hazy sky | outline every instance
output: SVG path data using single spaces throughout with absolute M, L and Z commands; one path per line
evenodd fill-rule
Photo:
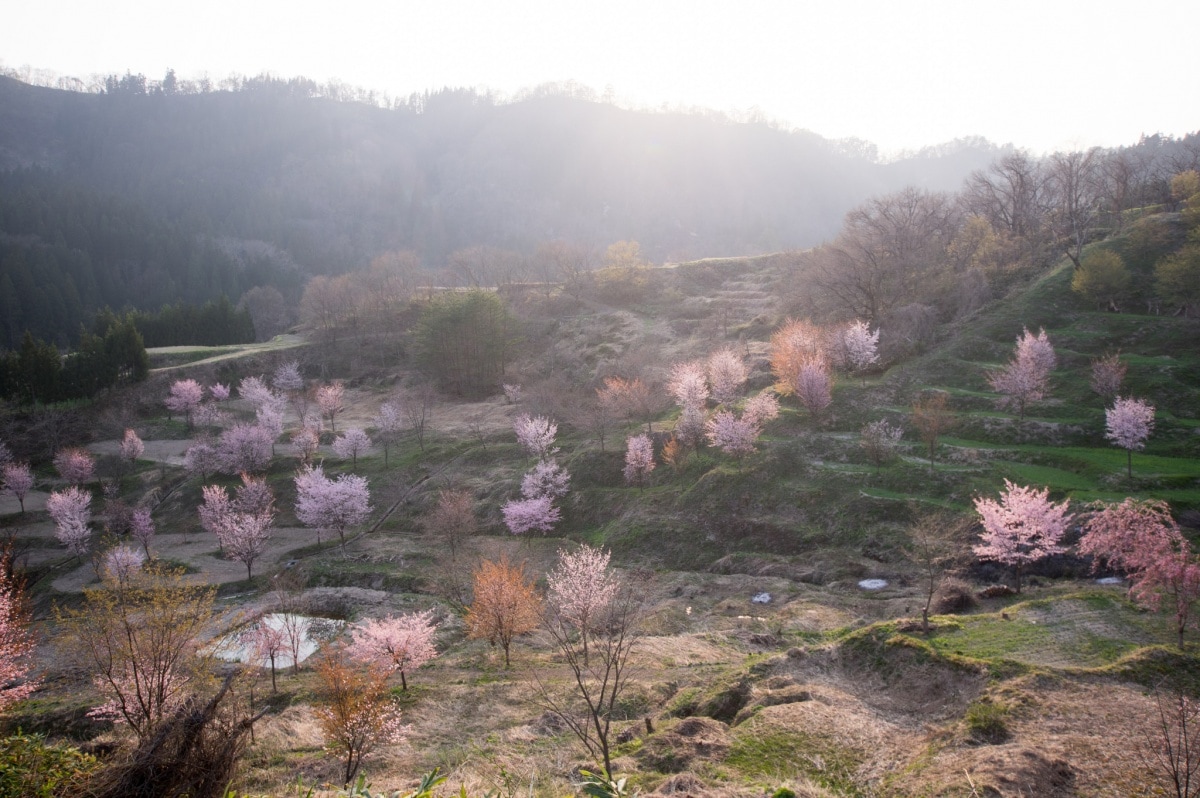
M 987 3 L 974 0 L 777 2 L 502 0 L 498 2 L 243 0 L 180 4 L 118 0 L 19 0 L 6 7 L 0 27 L 0 63 L 12 69 L 28 65 L 71 75 L 133 71 L 157 78 L 173 67 L 181 78 L 262 73 L 341 81 L 398 95 L 445 86 L 478 86 L 509 93 L 549 81 L 574 80 L 601 91 L 610 86 L 619 100 L 637 106 L 702 106 L 739 114 L 756 107 L 770 118 L 833 138 L 858 136 L 892 152 L 976 134 L 1042 151 L 1056 148 L 1134 143 L 1142 133 L 1182 134 L 1200 129 L 1194 38 L 1200 23 L 1200 1 L 1149 0 L 1136 4 L 1091 0 Z

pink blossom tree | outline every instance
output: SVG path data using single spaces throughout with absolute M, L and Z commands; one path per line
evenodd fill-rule
M 556 462 L 552 460 L 542 460 L 537 463 L 534 468 L 525 474 L 522 480 L 521 490 L 523 498 L 534 498 L 542 496 L 546 496 L 553 500 L 558 499 L 566 495 L 569 489 L 570 474 Z
M 1091 366 L 1090 388 L 1106 402 L 1116 399 L 1127 372 L 1127 366 L 1120 359 L 1119 353 L 1113 353 L 1093 360 Z
M 892 459 L 899 444 L 904 431 L 901 427 L 892 425 L 886 420 L 879 420 L 865 424 L 860 433 L 860 445 L 877 469 L 884 463 Z
M 591 632 L 615 598 L 621 584 L 609 568 L 610 552 L 583 544 L 575 552 L 559 551 L 559 560 L 555 567 L 547 576 L 547 600 L 556 615 L 579 632 L 582 644 L 585 665 L 588 659 L 588 640 Z
M 281 400 L 261 378 L 256 376 L 247 376 L 240 381 L 238 387 L 238 394 L 243 399 L 258 407 L 268 404 L 276 404 Z
M 399 407 L 394 402 L 386 402 L 381 405 L 377 415 L 373 420 L 373 424 L 376 430 L 376 436 L 384 446 L 385 454 L 385 468 L 388 467 L 390 445 L 397 442 L 405 427 L 404 417 Z
M 29 696 L 38 686 L 38 680 L 29 678 L 36 646 L 36 641 L 31 629 L 32 619 L 22 580 L 14 574 L 11 564 L 11 551 L 5 551 L 0 558 L 0 712 Z
M 208 388 L 210 396 L 214 402 L 222 402 L 228 400 L 231 394 L 231 390 L 229 386 L 221 383 L 215 383 Z
M 33 474 L 28 464 L 16 462 L 5 463 L 1 471 L 4 489 L 11 491 L 18 500 L 22 514 L 24 514 L 24 499 L 28 492 L 33 487 L 34 481 Z
M 1043 328 L 1036 337 L 1026 328 L 1017 340 L 1013 359 L 1002 368 L 988 374 L 987 379 L 993 390 L 1002 395 L 1000 402 L 1001 407 L 1015 407 L 1022 421 L 1028 404 L 1044 399 L 1049 389 L 1049 377 L 1057 362 L 1056 354 Z
M 166 398 L 164 404 L 170 412 L 184 415 L 189 433 L 193 426 L 193 414 L 200 405 L 203 399 L 204 393 L 203 387 L 196 381 L 192 379 L 174 381 Z
M 522 386 L 518 384 L 512 384 L 504 383 L 502 388 L 506 401 L 511 404 L 519 404 L 523 399 L 523 393 Z
M 746 401 L 743 410 L 743 419 L 757 427 L 761 428 L 763 424 L 778 418 L 780 410 L 778 399 L 770 389 L 763 391 Z
M 336 415 L 344 409 L 344 385 L 340 382 L 335 382 L 319 386 L 316 391 L 316 401 L 321 413 L 329 418 L 331 430 L 336 433 Z
M 548 495 L 509 501 L 501 508 L 504 521 L 510 532 L 515 535 L 535 530 L 548 534 L 561 518 L 561 511 L 553 505 L 553 501 Z
M 713 398 L 722 405 L 729 405 L 737 400 L 749 375 L 745 362 L 733 349 L 727 347 L 711 354 L 706 362 L 706 373 Z
M 879 361 L 878 347 L 879 331 L 871 332 L 867 321 L 855 320 L 840 331 L 840 343 L 850 369 L 855 372 L 863 372 L 866 368 Z
M 119 449 L 120 457 L 125 460 L 129 461 L 131 466 L 144 452 L 144 443 L 133 429 L 126 428 Z
M 309 426 L 305 426 L 293 433 L 290 446 L 293 452 L 303 466 L 311 465 L 314 456 L 318 450 L 319 444 L 319 434 Z
M 369 620 L 352 630 L 349 654 L 354 659 L 375 665 L 385 670 L 399 673 L 402 681 L 402 690 L 407 690 L 406 672 L 414 671 L 438 655 L 433 641 L 436 630 L 432 610 Z
M 531 417 L 527 414 L 521 414 L 514 422 L 514 428 L 519 444 L 530 454 L 543 461 L 559 449 L 553 446 L 557 432 L 557 424 L 546 417 L 540 416 Z
M 656 465 L 655 461 L 652 441 L 647 435 L 630 436 L 627 440 L 627 449 L 625 457 L 624 477 L 628 483 L 644 487 Z
M 710 418 L 706 425 L 706 435 L 710 444 L 719 448 L 724 452 L 736 458 L 740 458 L 754 451 L 754 444 L 761 430 L 744 418 L 739 419 L 730 411 L 719 411 Z
M 984 528 L 980 543 L 972 548 L 981 559 L 994 561 L 1013 569 L 1016 583 L 1015 590 L 1020 594 L 1022 572 L 1025 567 L 1046 557 L 1067 551 L 1060 541 L 1073 517 L 1068 511 L 1068 502 L 1055 503 L 1048 500 L 1049 490 L 1020 486 L 1007 480 L 999 502 L 989 498 L 979 497 L 973 501 Z
M 232 501 L 225 487 L 212 485 L 202 488 L 203 502 L 198 509 L 202 528 L 214 534 L 225 556 L 247 565 L 247 580 L 252 579 L 252 566 L 265 550 L 273 531 L 275 513 L 273 495 L 264 480 L 257 480 L 242 474 L 243 484 L 237 488 Z
M 343 459 L 352 459 L 352 468 L 356 467 L 357 456 L 364 454 L 370 449 L 372 442 L 370 438 L 363 430 L 356 428 L 350 428 L 334 440 L 332 447 L 336 455 Z
M 86 450 L 78 448 L 67 448 L 59 451 L 55 456 L 53 463 L 60 476 L 72 485 L 79 486 L 93 480 L 95 460 Z
M 272 693 L 277 692 L 276 669 L 277 659 L 288 650 L 285 630 L 282 624 L 275 626 L 260 618 L 250 631 L 248 642 L 254 658 L 260 663 L 264 662 L 269 663 L 272 685 Z
M 832 377 L 828 362 L 823 356 L 815 356 L 802 359 L 796 371 L 794 383 L 791 387 L 793 393 L 814 419 L 819 419 L 820 415 L 832 403 Z
M 184 453 L 184 468 L 190 475 L 205 478 L 220 468 L 220 463 L 217 450 L 213 445 L 211 439 L 205 437 L 193 443 Z
M 192 416 L 193 426 L 209 430 L 222 427 L 229 421 L 229 415 L 215 402 L 205 402 L 198 406 Z
M 155 537 L 155 527 L 151 517 L 151 509 L 146 507 L 137 507 L 133 511 L 130 518 L 130 536 L 142 545 L 146 558 L 150 559 L 149 542 Z
M 305 382 L 300 370 L 298 360 L 293 360 L 288 362 L 280 364 L 273 373 L 272 385 L 275 390 L 284 393 L 303 391 L 305 387 Z
M 1091 511 L 1084 523 L 1084 533 L 1079 545 L 1080 552 L 1095 557 L 1094 567 L 1103 561 L 1126 572 L 1130 579 L 1130 592 L 1136 601 L 1157 611 L 1166 597 L 1173 605 L 1178 646 L 1183 649 L 1185 631 L 1193 622 L 1194 605 L 1200 597 L 1200 564 L 1171 514 L 1168 505 L 1163 501 L 1128 498 L 1117 504 L 1096 503 L 1089 506 Z
M 364 522 L 371 512 L 369 487 L 365 477 L 344 474 L 333 480 L 326 478 L 321 467 L 302 469 L 295 478 L 297 496 L 295 509 L 297 518 L 305 525 L 319 529 L 326 528 L 335 530 L 338 534 L 343 552 L 345 547 L 345 530 Z
M 703 362 L 687 362 L 674 365 L 667 383 L 667 388 L 674 398 L 677 405 L 682 408 L 704 408 L 709 397 L 709 387 Z
M 126 585 L 136 574 L 140 573 L 146 560 L 146 555 L 134 548 L 124 545 L 118 545 L 105 553 L 103 560 L 103 572 L 106 578 L 119 585 Z
M 688 405 L 683 407 L 681 414 L 674 427 L 674 437 L 685 446 L 697 448 L 704 439 L 706 418 L 706 414 L 703 406 L 693 405 Z
M 89 550 L 91 539 L 91 529 L 89 525 L 91 520 L 91 494 L 75 486 L 51 494 L 47 500 L 46 509 L 57 526 L 56 537 L 72 554 L 83 555 Z
M 221 433 L 217 447 L 217 460 L 221 471 L 231 474 L 237 474 L 243 472 L 260 473 L 268 468 L 272 459 L 273 438 L 270 431 L 256 424 L 243 424 L 237 424 Z
M 1132 450 L 1143 450 L 1147 439 L 1153 430 L 1155 422 L 1155 407 L 1144 400 L 1131 398 L 1117 398 L 1111 408 L 1106 409 L 1106 430 L 1105 437 L 1117 445 L 1127 450 L 1127 476 L 1132 479 Z
M 216 535 L 220 548 L 227 558 L 241 562 L 247 566 L 247 580 L 252 579 L 252 565 L 265 551 L 273 531 L 273 515 L 265 515 L 241 513 L 230 513 L 217 528 Z

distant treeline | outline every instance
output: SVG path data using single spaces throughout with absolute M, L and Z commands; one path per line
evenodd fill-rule
M 97 393 L 118 383 L 144 380 L 149 371 L 149 362 L 142 339 L 131 321 L 127 319 L 115 319 L 102 336 L 83 331 L 79 348 L 64 356 L 54 344 L 38 339 L 26 331 L 18 348 L 12 351 L 0 351 L 0 398 L 20 405 L 57 402 L 94 397 Z
M 203 306 L 180 303 L 164 306 L 158 312 L 130 311 L 123 318 L 135 326 L 147 347 L 181 346 L 187 345 L 215 346 L 255 342 L 255 329 L 248 310 L 235 308 L 227 297 L 223 295 L 218 300 L 206 302 Z M 104 308 L 97 316 L 94 328 L 96 335 L 103 335 L 123 321 L 110 308 Z

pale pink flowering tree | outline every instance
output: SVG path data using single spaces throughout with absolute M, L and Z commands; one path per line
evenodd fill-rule
M 319 435 L 312 427 L 305 426 L 293 433 L 291 441 L 292 451 L 301 462 L 303 466 L 310 466 L 319 446 Z
M 155 536 L 155 527 L 151 517 L 151 509 L 146 507 L 138 507 L 133 510 L 130 519 L 130 536 L 142 545 L 146 558 L 150 558 L 149 543 Z
M 987 379 L 992 389 L 1003 396 L 999 403 L 1003 407 L 1015 407 L 1018 411 L 1019 418 L 1023 419 L 1028 404 L 1044 399 L 1049 389 L 1049 377 L 1057 362 L 1056 354 L 1043 328 L 1036 337 L 1026 328 L 1017 340 L 1013 359 L 1002 368 L 988 374 Z
M 228 400 L 231 394 L 231 390 L 229 386 L 221 383 L 215 383 L 209 387 L 209 393 L 213 401 L 218 402 L 222 402 Z
M 204 391 L 202 386 L 196 381 L 191 379 L 177 381 L 173 383 L 165 400 L 164 404 L 170 412 L 184 415 L 189 432 L 192 428 L 194 411 L 200 406 L 203 399 Z
M 1016 583 L 1015 590 L 1020 593 L 1022 572 L 1026 566 L 1046 557 L 1062 553 L 1067 549 L 1060 543 L 1073 517 L 1068 511 L 1068 502 L 1055 503 L 1048 500 L 1049 490 L 1020 486 L 1007 480 L 999 502 L 989 498 L 975 498 L 974 503 L 984 528 L 980 544 L 973 546 L 974 553 L 982 559 L 994 561 L 1013 569 Z
M 21 580 L 13 574 L 10 565 L 11 551 L 0 556 L 0 712 L 29 696 L 38 686 L 38 680 L 29 678 L 37 642 L 31 630 L 31 616 Z
M 337 531 L 343 551 L 345 546 L 345 530 L 364 522 L 371 512 L 368 482 L 364 477 L 344 474 L 333 480 L 326 478 L 321 467 L 302 469 L 295 478 L 297 493 L 295 510 L 297 518 L 305 525 L 319 529 L 328 528 Z
M 217 450 L 213 445 L 211 439 L 203 438 L 193 443 L 184 453 L 184 468 L 190 475 L 204 478 L 218 470 L 220 464 Z
M 556 462 L 552 460 L 542 460 L 537 463 L 534 468 L 525 474 L 522 480 L 521 490 L 523 498 L 534 498 L 542 496 L 547 496 L 553 500 L 565 496 L 569 490 L 570 474 Z
M 673 367 L 667 384 L 667 388 L 674 398 L 678 406 L 682 408 L 705 408 L 709 395 L 709 387 L 703 364 L 698 362 L 678 363 Z
M 627 439 L 627 449 L 625 457 L 624 477 L 629 484 L 635 484 L 642 488 L 649 479 L 650 474 L 655 468 L 655 463 L 652 440 L 647 436 L 643 435 L 631 436 Z
M 1127 372 L 1127 365 L 1122 362 L 1118 353 L 1114 353 L 1093 360 L 1091 366 L 1090 388 L 1107 402 L 1116 398 Z
M 238 384 L 238 395 L 257 407 L 269 404 L 279 404 L 279 398 L 260 377 L 254 376 L 244 377 Z
M 293 360 L 280 364 L 276 369 L 272 378 L 272 385 L 276 391 L 287 393 L 302 391 L 305 387 L 305 382 L 299 368 L 298 361 Z
M 1155 422 L 1155 407 L 1144 400 L 1131 398 L 1116 398 L 1113 407 L 1106 409 L 1106 430 L 1105 437 L 1117 445 L 1127 450 L 1127 476 L 1132 479 L 1132 450 L 1143 450 L 1147 439 L 1153 430 Z
M 508 501 L 502 508 L 502 514 L 506 525 L 512 534 L 521 534 L 535 530 L 548 534 L 561 518 L 561 511 L 554 506 L 551 498 L 546 496 Z
M 884 463 L 892 459 L 903 435 L 903 428 L 890 424 L 886 419 L 867 423 L 860 432 L 860 445 L 877 469 Z
M 832 378 L 828 362 L 824 357 L 816 356 L 804 358 L 800 363 L 796 371 L 792 391 L 814 419 L 819 418 L 821 413 L 832 403 Z
M 273 438 L 270 431 L 256 424 L 243 424 L 237 424 L 221 433 L 217 447 L 217 458 L 221 472 L 236 474 L 243 472 L 260 473 L 269 468 L 272 458 Z
M 619 579 L 608 569 L 611 553 L 582 543 L 576 552 L 559 551 L 559 560 L 555 567 L 547 576 L 547 598 L 552 610 L 558 617 L 579 632 L 585 665 L 588 659 L 588 639 L 597 622 L 605 617 L 605 612 L 616 596 L 620 586 Z
M 1124 570 L 1130 578 L 1130 592 L 1137 601 L 1155 610 L 1159 608 L 1164 597 L 1171 600 L 1175 614 L 1175 627 L 1179 648 L 1183 648 L 1185 631 L 1193 622 L 1194 603 L 1200 598 L 1200 565 L 1170 512 L 1169 506 L 1163 501 L 1128 498 L 1117 504 L 1090 504 L 1091 511 L 1084 525 L 1084 534 L 1080 541 L 1080 552 Z
M 388 467 L 390 445 L 397 442 L 405 427 L 404 417 L 400 409 L 395 403 L 387 402 L 382 404 L 373 422 L 378 439 L 382 442 L 385 452 L 385 468 Z
M 879 360 L 878 347 L 879 331 L 871 332 L 867 321 L 855 320 L 840 331 L 840 339 L 841 347 L 845 354 L 848 365 L 852 371 L 861 372 Z
M 247 580 L 252 579 L 252 565 L 265 551 L 273 531 L 273 515 L 233 513 L 226 516 L 215 532 L 220 548 L 226 557 L 244 563 L 247 568 Z
M 543 461 L 559 449 L 553 446 L 557 432 L 557 424 L 543 416 L 532 417 L 523 413 L 514 422 L 514 428 L 519 444 L 530 454 Z
M 746 401 L 743 410 L 743 419 L 756 427 L 760 426 L 779 417 L 780 406 L 776 395 L 769 389 L 763 391 Z
M 264 619 L 260 619 L 249 632 L 248 643 L 255 659 L 260 663 L 264 662 L 269 663 L 272 683 L 272 692 L 277 692 L 276 669 L 277 658 L 288 650 L 286 636 L 283 626 L 273 626 Z
M 385 670 L 400 673 L 403 690 L 407 690 L 406 672 L 414 671 L 438 655 L 433 641 L 436 629 L 432 610 L 395 616 L 389 615 L 381 619 L 371 619 L 353 629 L 349 653 L 353 659 L 374 664 Z
M 92 480 L 94 472 L 94 458 L 85 450 L 78 448 L 67 448 L 59 451 L 55 456 L 53 463 L 60 476 L 72 485 L 79 486 Z
M 133 429 L 126 428 L 119 449 L 120 457 L 129 461 L 131 465 L 144 454 L 144 443 Z
M 25 511 L 23 502 L 25 497 L 34 484 L 34 477 L 28 464 L 16 462 L 5 463 L 1 471 L 4 489 L 11 491 L 18 500 L 22 515 Z
M 211 429 L 223 427 L 229 421 L 229 416 L 216 402 L 204 402 L 194 411 L 192 419 L 195 427 Z
M 334 440 L 332 446 L 333 450 L 337 456 L 343 459 L 352 459 L 352 468 L 356 467 L 357 456 L 365 453 L 370 449 L 372 442 L 369 436 L 362 430 L 358 428 L 350 428 Z
M 706 365 L 707 376 L 713 398 L 722 405 L 728 405 L 736 401 L 749 375 L 748 370 L 742 358 L 730 348 L 724 348 L 710 355 Z
M 140 573 L 147 556 L 143 552 L 125 545 L 118 545 L 105 553 L 103 561 L 103 572 L 108 579 L 119 585 L 126 585 L 136 574 Z
M 521 385 L 517 384 L 506 384 L 502 385 L 503 392 L 507 401 L 511 404 L 519 404 L 523 399 L 523 393 Z
M 252 564 L 265 550 L 272 533 L 275 514 L 273 495 L 264 480 L 257 480 L 242 474 L 243 484 L 237 488 L 232 501 L 224 487 L 212 485 L 202 488 L 203 502 L 198 510 L 202 527 L 215 535 L 225 556 L 247 565 L 247 580 L 252 579 Z
M 675 438 L 685 446 L 698 447 L 704 438 L 706 417 L 703 407 L 699 406 L 688 405 L 683 408 L 673 430 Z
M 232 504 L 234 511 L 242 513 L 260 515 L 275 515 L 274 494 L 265 477 L 255 477 L 243 472 L 240 476 L 242 484 L 236 487 Z
M 51 493 L 47 500 L 46 508 L 57 527 L 56 536 L 73 554 L 80 555 L 87 553 L 91 540 L 90 522 L 91 518 L 91 494 L 77 487 L 70 487 L 65 490 Z
M 329 418 L 331 430 L 336 433 L 335 416 L 343 410 L 344 394 L 344 387 L 341 382 L 335 382 L 319 386 L 316 391 L 316 400 L 321 413 Z
M 744 418 L 739 419 L 730 411 L 720 411 L 713 415 L 706 424 L 706 435 L 710 444 L 719 448 L 733 457 L 740 458 L 754 451 L 754 444 L 761 431 L 758 427 Z

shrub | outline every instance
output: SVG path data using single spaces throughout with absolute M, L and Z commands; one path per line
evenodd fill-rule
M 62 794 L 75 794 L 78 787 L 97 766 L 97 760 L 73 747 L 47 744 L 42 736 L 19 733 L 0 740 L 0 798 L 47 798 Z
M 968 707 L 965 717 L 968 732 L 975 741 L 987 744 L 997 744 L 1005 741 L 1010 736 L 1006 721 L 1008 710 L 1006 706 L 986 700 L 982 700 Z

